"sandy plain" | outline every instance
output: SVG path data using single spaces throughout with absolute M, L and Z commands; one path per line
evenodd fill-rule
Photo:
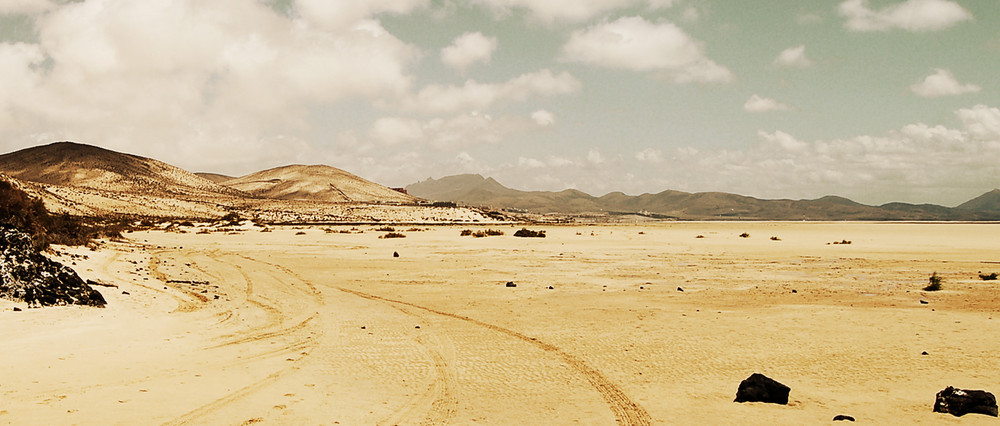
M 978 279 L 978 272 L 1000 272 L 1000 224 L 739 223 L 690 223 L 624 226 L 544 226 L 548 239 L 512 238 L 515 227 L 503 226 L 504 237 L 459 237 L 460 226 L 422 227 L 399 239 L 383 239 L 370 227 L 357 227 L 364 233 L 327 233 L 321 227 L 205 234 L 154 231 L 128 234 L 128 242 L 110 242 L 99 251 L 69 250 L 89 257 L 76 260 L 80 275 L 118 286 L 98 288 L 110 302 L 106 309 L 66 307 L 12 311 L 13 302 L 0 302 L 0 424 L 696 424 L 825 424 L 840 413 L 870 424 L 995 424 L 995 418 L 972 414 L 961 418 L 931 412 L 935 394 L 947 386 L 1000 392 L 1000 284 Z M 733 402 L 739 382 L 756 371 L 792 387 L 788 406 Z M 945 278 L 942 292 L 922 292 L 932 271 Z

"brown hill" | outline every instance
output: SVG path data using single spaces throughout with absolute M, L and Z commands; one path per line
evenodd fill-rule
M 983 212 L 1000 212 L 1000 189 L 995 189 L 993 190 L 966 202 L 956 207 L 956 209 Z
M 117 152 L 94 146 L 70 142 L 58 142 L 0 155 L 0 171 L 19 180 L 49 185 L 87 188 L 101 191 L 152 194 L 184 194 L 209 193 L 231 195 L 239 195 L 238 191 L 217 184 L 179 168 L 153 159 Z
M 270 169 L 222 182 L 223 185 L 242 191 L 257 197 L 287 200 L 303 200 L 333 202 L 391 203 L 414 203 L 416 198 L 369 181 L 337 168 L 323 165 L 293 165 Z
M 195 175 L 203 178 L 218 184 L 230 180 L 235 179 L 235 177 L 233 176 L 207 172 L 194 172 Z
M 598 198 L 574 189 L 557 192 L 535 191 L 521 191 L 505 187 L 493 179 L 475 175 L 461 175 L 436 179 L 430 179 L 407 186 L 407 191 L 415 196 L 440 201 L 447 201 L 471 205 L 488 206 L 495 209 L 520 209 L 535 213 L 596 214 L 620 215 L 633 214 L 652 217 L 694 220 L 726 219 L 759 220 L 1000 220 L 1000 191 L 995 191 L 998 207 L 995 211 L 953 209 L 941 206 L 892 203 L 881 206 L 868 206 L 840 197 L 828 196 L 812 200 L 768 200 L 720 192 L 691 193 L 669 190 L 658 193 L 633 196 L 616 191 Z

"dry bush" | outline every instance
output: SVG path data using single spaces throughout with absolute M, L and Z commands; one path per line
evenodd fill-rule
M 515 232 L 514 237 L 541 238 L 545 238 L 546 236 L 544 230 L 538 231 L 528 230 L 527 228 L 523 228 Z
M 934 272 L 929 278 L 929 284 L 922 289 L 925 291 L 938 291 L 942 289 L 942 284 L 943 280 Z
M 390 232 L 378 238 L 382 238 L 385 239 L 396 238 L 403 238 L 407 237 L 403 234 L 394 232 Z

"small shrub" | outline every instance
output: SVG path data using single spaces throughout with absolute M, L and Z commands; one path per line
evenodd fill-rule
M 771 238 L 770 236 L 770 240 L 774 241 L 778 241 L 782 240 L 780 238 L 776 236 L 772 236 Z
M 299 231 L 294 235 L 305 235 L 307 234 L 303 231 Z
M 852 244 L 852 241 L 848 240 L 843 240 L 839 242 L 836 241 L 831 244 L 834 244 L 847 245 Z
M 465 229 L 460 232 L 460 236 L 469 236 L 473 234 L 473 231 L 470 229 Z
M 749 238 L 750 236 L 751 235 L 745 232 L 741 234 L 740 233 L 739 237 L 744 238 Z
M 540 231 L 536 231 L 525 229 L 527 228 L 523 228 L 515 232 L 514 236 L 517 237 L 540 238 L 545 238 L 546 236 L 544 230 Z
M 386 239 L 393 238 L 403 238 L 407 237 L 403 234 L 394 232 L 390 232 L 379 238 L 382 238 Z
M 488 236 L 501 236 L 505 234 L 501 230 L 497 230 L 487 229 L 484 233 Z
M 700 235 L 700 234 L 695 237 L 697 239 L 701 239 L 705 238 L 704 235 Z
M 395 228 L 387 226 L 384 227 L 378 228 L 375 230 L 378 232 L 395 232 Z
M 229 226 L 235 226 L 240 224 L 241 219 L 237 212 L 230 212 L 224 216 L 220 219 L 222 222 L 226 222 Z
M 998 278 L 998 273 L 994 272 L 995 273 L 988 274 L 984 274 L 980 273 L 979 276 L 981 280 L 988 281 L 997 280 Z
M 929 278 L 929 284 L 922 289 L 925 291 L 938 291 L 942 289 L 942 279 L 934 272 Z

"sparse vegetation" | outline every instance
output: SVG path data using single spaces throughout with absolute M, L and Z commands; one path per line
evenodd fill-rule
M 740 233 L 739 237 L 744 238 L 749 238 L 750 236 L 750 234 L 745 232 L 741 234 Z
M 771 236 L 770 239 L 770 240 L 775 241 L 780 241 L 781 239 L 779 237 L 775 236 Z
M 700 234 L 695 237 L 697 239 L 701 239 L 705 238 L 704 235 L 700 235 Z
M 383 226 L 385 227 L 376 228 L 375 231 L 380 232 L 394 232 L 396 231 L 395 228 L 388 226 Z
M 221 218 L 220 221 L 225 222 L 225 226 L 238 226 L 241 221 L 239 214 L 235 212 L 230 212 Z
M 988 281 L 997 280 L 998 278 L 998 273 L 994 272 L 993 273 L 987 274 L 979 273 L 979 278 L 984 281 Z
M 852 244 L 852 241 L 848 240 L 844 239 L 846 240 L 838 241 L 831 242 L 835 245 L 847 245 Z M 828 243 L 828 244 L 832 244 L 830 243 Z
M 460 236 L 472 236 L 475 238 L 481 238 L 489 236 L 500 236 L 504 235 L 503 231 L 490 229 L 474 231 L 470 229 L 465 229 L 460 232 Z
M 302 231 L 297 231 L 295 235 L 306 235 L 306 232 Z
M 7 181 L 0 181 L 0 224 L 5 224 L 23 231 L 31 235 L 33 246 L 39 250 L 45 249 L 51 244 L 58 244 L 76 246 L 87 245 L 97 238 L 121 237 L 121 233 L 129 228 L 128 223 L 122 220 L 101 220 L 92 218 L 86 219 L 65 214 L 50 214 L 41 201 L 30 196 Z
M 404 238 L 406 237 L 403 233 L 390 232 L 378 238 L 386 239 L 395 238 Z
M 538 231 L 528 230 L 527 228 L 523 228 L 515 232 L 514 236 L 517 237 L 540 238 L 545 238 L 546 236 L 544 230 Z
M 925 291 L 938 291 L 942 289 L 942 278 L 940 277 L 934 272 L 929 278 L 929 284 L 922 289 Z

